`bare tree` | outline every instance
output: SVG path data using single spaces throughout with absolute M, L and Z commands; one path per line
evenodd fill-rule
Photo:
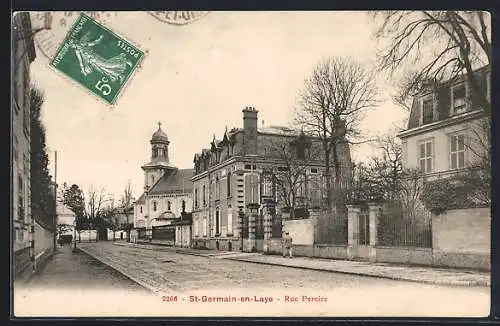
M 491 21 L 487 12 L 481 11 L 388 11 L 375 13 L 375 19 L 381 18 L 381 23 L 375 36 L 382 40 L 389 40 L 388 46 L 384 46 L 379 56 L 381 69 L 393 73 L 399 70 L 404 70 L 408 72 L 400 85 L 398 94 L 393 98 L 397 103 L 407 108 L 411 98 L 425 89 L 434 88 L 442 82 L 464 76 L 478 105 L 485 111 L 485 118 L 474 122 L 471 129 L 475 136 L 472 142 L 467 144 L 468 149 L 476 156 L 475 168 L 482 170 L 480 176 L 483 184 L 491 184 L 491 99 L 485 87 L 481 85 L 476 69 L 486 65 L 491 66 L 492 55 L 491 36 Z
M 392 73 L 400 69 L 409 67 L 407 76 L 402 83 L 399 94 L 395 98 L 397 103 L 407 103 L 408 98 L 419 92 L 424 88 L 446 80 L 453 79 L 460 75 L 464 74 L 473 92 L 480 94 L 479 98 L 481 106 L 489 113 L 491 112 L 491 102 L 485 91 L 480 85 L 474 72 L 478 67 L 491 64 L 492 55 L 491 38 L 491 26 L 487 12 L 479 11 L 383 11 L 374 14 L 375 18 L 381 18 L 381 23 L 375 35 L 380 39 L 385 40 L 389 39 L 389 44 L 385 46 L 379 55 L 381 69 Z
M 106 203 L 110 202 L 111 199 L 105 194 L 105 190 L 106 189 L 102 188 L 98 190 L 93 186 L 88 189 L 87 198 L 85 198 L 86 206 L 86 215 L 89 220 L 94 220 L 100 218 Z
M 290 211 L 290 218 L 294 218 L 296 208 L 300 203 L 305 204 L 307 195 L 306 192 L 306 175 L 308 167 L 310 167 L 311 160 L 314 156 L 309 145 L 311 143 L 303 133 L 300 139 L 305 142 L 302 144 L 298 144 L 296 139 L 291 139 L 286 137 L 282 137 L 266 140 L 266 144 L 265 151 L 267 156 L 276 158 L 279 162 L 275 168 L 266 171 L 269 178 L 263 182 L 272 181 L 276 188 L 276 193 L 278 200 L 284 204 Z M 297 146 L 304 146 L 303 151 L 304 156 L 297 155 Z M 304 148 L 308 145 L 308 149 Z
M 131 181 L 129 180 L 125 188 L 120 200 L 120 205 L 126 207 L 130 206 L 131 205 L 133 201 L 133 197 Z
M 359 126 L 364 113 L 367 109 L 375 107 L 378 103 L 375 76 L 370 72 L 354 61 L 339 57 L 330 57 L 320 62 L 314 69 L 310 77 L 305 80 L 305 85 L 299 97 L 299 106 L 296 111 L 296 123 L 301 126 L 308 132 L 313 134 L 321 139 L 325 167 L 327 196 L 330 210 L 332 202 L 332 191 L 331 170 L 333 167 L 334 177 L 334 185 L 337 192 L 341 187 L 341 167 L 339 155 L 339 146 L 343 144 L 355 144 L 364 141 Z

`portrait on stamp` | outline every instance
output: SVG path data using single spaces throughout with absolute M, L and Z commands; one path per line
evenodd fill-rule
M 117 98 L 128 80 L 144 57 L 144 53 L 129 42 L 85 14 L 81 14 L 70 30 L 50 64 L 54 68 L 73 80 L 109 104 L 115 104 Z

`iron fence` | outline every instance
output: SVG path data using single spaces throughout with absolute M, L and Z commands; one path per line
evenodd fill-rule
M 424 211 L 412 212 L 409 214 L 400 206 L 396 205 L 391 207 L 387 207 L 381 211 L 377 227 L 378 240 L 378 244 L 383 246 L 404 247 L 411 247 L 432 248 L 432 222 L 430 212 Z

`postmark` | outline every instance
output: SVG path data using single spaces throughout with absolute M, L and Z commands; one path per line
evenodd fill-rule
M 35 28 L 40 28 L 41 30 L 34 36 L 34 41 L 40 53 L 44 56 L 51 60 L 54 56 L 60 44 L 64 39 L 68 31 L 80 14 L 80 12 L 70 11 L 57 11 L 55 12 L 32 12 L 31 15 L 32 22 Z M 84 11 L 85 14 L 95 20 L 104 24 L 108 23 L 108 20 L 119 13 L 115 12 L 93 11 Z
M 144 52 L 125 39 L 82 12 L 73 25 L 51 61 L 50 66 L 68 77 L 110 105 L 114 105 L 125 85 L 144 57 Z
M 157 19 L 161 21 L 169 24 L 178 25 L 185 25 L 198 20 L 206 16 L 210 11 L 149 11 L 148 13 Z

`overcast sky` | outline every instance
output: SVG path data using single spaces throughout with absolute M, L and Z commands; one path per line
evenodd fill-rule
M 54 170 L 54 149 L 58 152 L 57 181 L 77 184 L 87 191 L 89 186 L 104 187 L 118 199 L 129 179 L 132 183 L 135 198 L 141 194 L 143 185 L 143 173 L 140 166 L 148 161 L 150 154 L 149 141 L 160 120 L 171 141 L 169 150 L 171 162 L 181 168 L 191 168 L 194 154 L 209 145 L 214 133 L 219 138 L 227 127 L 242 127 L 242 109 L 246 106 L 255 106 L 259 111 L 259 125 L 264 120 L 265 125 L 286 125 L 291 122 L 297 97 L 304 80 L 320 59 L 334 55 L 351 56 L 370 66 L 374 66 L 376 44 L 372 36 L 374 25 L 366 13 L 358 12 L 213 12 L 192 24 L 177 26 L 161 22 L 145 12 L 121 12 L 105 18 L 106 25 L 148 52 L 141 68 L 129 82 L 115 107 L 111 109 L 48 67 L 49 60 L 37 47 L 37 58 L 31 67 L 32 79 L 45 93 L 46 99 L 43 108 L 43 120 L 45 124 L 52 171 Z M 376 109 L 367 113 L 362 125 L 366 134 L 373 135 L 386 132 L 407 115 L 389 100 L 390 88 L 382 78 L 379 82 L 385 102 Z M 58 44 L 77 15 L 66 17 L 60 13 L 53 16 L 51 32 L 39 35 Z M 353 149 L 353 156 L 357 161 L 364 160 L 372 154 L 370 146 L 364 145 Z M 56 49 L 45 49 L 49 53 Z M 64 19 L 66 26 L 59 23 Z M 34 25 L 40 24 L 35 18 Z

